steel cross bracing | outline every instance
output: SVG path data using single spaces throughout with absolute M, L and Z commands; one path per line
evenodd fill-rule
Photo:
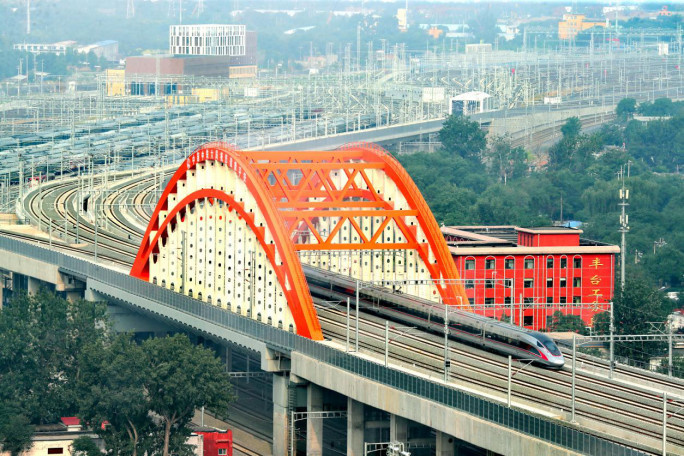
M 320 267 L 334 272 L 338 266 L 324 256 L 332 250 L 345 254 L 355 277 L 363 280 L 401 275 L 411 283 L 429 284 L 425 287 L 415 287 L 418 295 L 433 301 L 468 308 L 468 300 L 445 241 L 433 216 L 417 188 L 401 165 L 381 148 L 368 144 L 353 144 L 333 152 L 244 152 L 224 143 L 209 143 L 197 149 L 172 176 L 162 194 L 151 218 L 131 271 L 132 275 L 276 326 L 292 330 L 306 337 L 322 339 L 321 330 L 297 251 L 321 251 Z M 402 251 L 404 256 L 386 257 L 384 252 Z M 368 251 L 379 252 L 368 259 Z M 315 265 L 320 259 L 309 258 Z

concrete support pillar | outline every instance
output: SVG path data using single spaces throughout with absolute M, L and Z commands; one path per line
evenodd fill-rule
M 224 358 L 225 368 L 227 372 L 231 372 L 232 370 L 232 350 L 230 347 L 226 346 L 224 349 Z
M 392 414 L 390 417 L 390 442 L 397 442 L 408 443 L 408 420 L 402 417 Z
M 363 456 L 364 448 L 364 435 L 365 431 L 364 414 L 364 404 L 356 401 L 351 398 L 347 398 L 347 456 Z
M 453 437 L 445 433 L 438 431 L 436 433 L 436 456 L 454 456 L 456 449 L 456 439 Z
M 318 456 L 322 455 L 323 434 L 323 420 L 319 418 L 307 418 L 307 450 L 306 454 L 309 456 Z M 323 388 L 311 383 L 307 387 L 307 412 L 320 412 L 323 408 Z
M 79 300 L 83 298 L 83 292 L 80 290 L 74 290 L 70 291 L 66 291 L 66 299 L 70 302 L 74 302 Z
M 287 376 L 278 374 L 273 374 L 273 443 L 272 452 L 274 456 L 287 456 L 288 450 L 289 435 L 288 420 L 288 386 L 289 380 Z
M 34 295 L 39 291 L 41 283 L 39 279 L 36 279 L 31 277 L 27 277 L 27 291 L 29 295 Z
M 91 302 L 106 302 L 107 300 L 105 297 L 96 291 L 89 288 L 85 288 L 87 289 L 84 292 L 84 300 Z

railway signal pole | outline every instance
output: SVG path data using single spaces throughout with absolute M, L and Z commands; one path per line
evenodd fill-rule
M 629 190 L 625 188 L 625 173 L 624 167 L 621 167 L 620 173 L 622 182 L 622 185 L 619 191 L 619 195 L 620 201 L 619 206 L 621 206 L 620 224 L 621 242 L 621 290 L 624 290 L 625 281 L 625 277 L 626 247 L 626 234 L 629 230 L 628 221 L 628 216 L 626 213 L 626 206 L 630 205 L 626 202 L 629 198 Z

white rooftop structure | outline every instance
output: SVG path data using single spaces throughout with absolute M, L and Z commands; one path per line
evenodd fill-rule
M 193 25 L 170 25 L 170 53 L 174 55 L 219 56 L 244 56 L 246 52 L 245 40 L 246 30 L 246 25 L 208 24 L 197 24 Z

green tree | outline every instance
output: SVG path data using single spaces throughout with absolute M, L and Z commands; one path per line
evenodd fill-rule
M 480 162 L 482 153 L 486 146 L 486 134 L 481 129 L 478 123 L 464 116 L 455 115 L 451 115 L 445 121 L 442 128 L 439 132 L 439 139 L 446 153 L 452 156 L 459 156 L 475 162 Z
M 224 416 L 229 403 L 233 400 L 231 385 L 222 365 L 212 351 L 199 346 L 194 346 L 185 335 L 176 335 L 172 337 L 149 339 L 142 344 L 149 366 L 145 383 L 145 388 L 149 403 L 149 409 L 161 419 L 163 439 L 162 452 L 163 456 L 169 456 L 172 433 L 184 432 L 196 409 L 203 407 L 210 408 L 220 416 Z
M 34 429 L 30 424 L 28 418 L 10 403 L 4 401 L 0 403 L 0 451 L 7 452 L 13 456 L 17 456 L 22 452 L 30 449 L 32 442 L 32 437 Z
M 579 334 L 584 334 L 586 330 L 586 325 L 579 315 L 567 315 L 560 311 L 555 311 L 552 316 L 551 326 L 550 324 L 547 329 L 554 332 L 575 332 Z
M 87 436 L 81 436 L 74 440 L 71 446 L 71 454 L 74 456 L 101 456 L 102 453 L 100 449 L 93 439 Z
M 106 310 L 105 305 L 83 301 L 69 302 L 53 294 L 42 291 L 34 296 L 20 294 L 7 306 L 0 311 L 0 403 L 14 403 L 20 415 L 26 416 L 31 424 L 54 423 L 61 417 L 77 413 L 77 400 L 79 393 L 75 385 L 82 368 L 80 358 L 84 349 L 107 335 Z
M 621 121 L 625 121 L 631 118 L 636 112 L 637 108 L 637 104 L 636 99 L 632 98 L 624 98 L 617 104 L 616 109 L 616 115 Z
M 625 283 L 624 290 L 618 288 L 614 296 L 613 305 L 615 334 L 631 335 L 652 333 L 652 324 L 659 324 L 664 323 L 674 306 L 655 288 L 642 276 L 629 276 Z M 615 354 L 645 363 L 652 357 L 661 354 L 664 349 L 664 344 L 659 342 L 632 342 L 615 344 Z M 594 317 L 594 327 L 598 334 L 609 334 L 609 312 L 605 312 Z
M 527 155 L 525 151 L 522 147 L 513 147 L 510 136 L 496 136 L 490 139 L 488 147 L 486 151 L 485 161 L 490 172 L 505 184 L 511 179 L 524 176 L 527 171 Z
M 582 127 L 581 122 L 579 118 L 574 116 L 567 119 L 565 123 L 561 128 L 561 132 L 564 138 L 571 139 L 576 138 L 580 135 Z
M 145 381 L 149 373 L 149 366 L 143 348 L 130 339 L 129 335 L 124 334 L 119 336 L 110 343 L 105 342 L 91 346 L 84 354 L 84 369 L 79 382 L 79 388 L 82 392 L 79 415 L 83 420 L 92 424 L 105 443 L 106 448 L 110 454 L 118 454 L 122 451 L 133 456 L 143 453 L 149 443 L 149 436 L 154 427 L 149 415 L 150 406 Z M 100 426 L 104 421 L 108 422 L 107 426 Z

